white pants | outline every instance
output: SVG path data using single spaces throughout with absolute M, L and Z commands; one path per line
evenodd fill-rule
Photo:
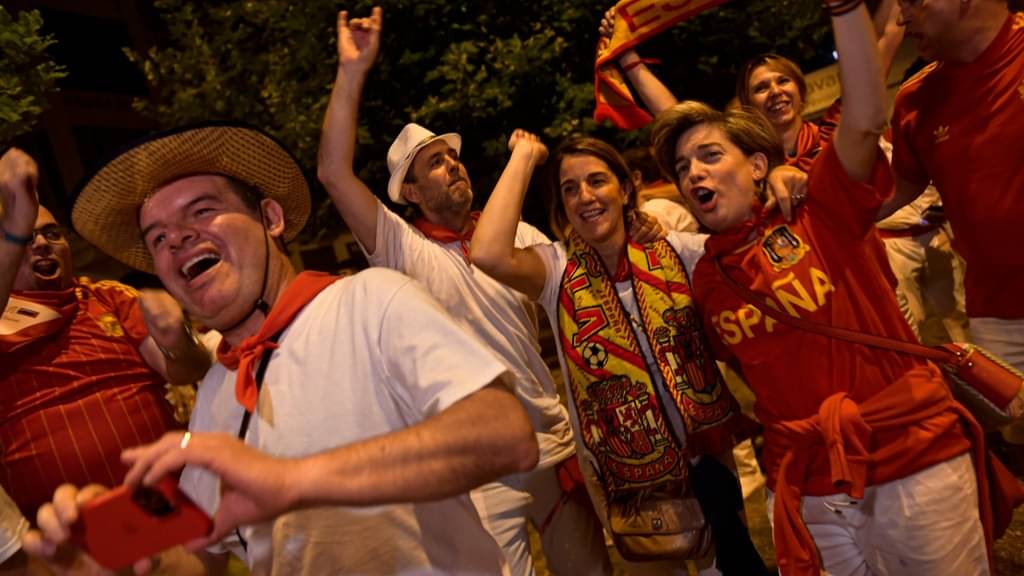
M 925 323 L 940 323 L 936 327 L 940 333 L 944 330 L 951 341 L 958 342 L 968 341 L 963 278 L 963 263 L 950 244 L 949 237 L 943 227 L 933 231 L 913 237 L 895 238 L 885 238 L 884 242 L 890 266 L 898 282 L 896 294 L 900 308 L 915 334 L 928 340 L 928 336 L 937 330 L 924 330 Z M 941 343 L 928 341 L 927 345 Z
M 1000 357 L 1018 370 L 1024 372 L 1024 319 L 978 318 L 971 318 L 970 323 L 973 342 Z
M 1018 370 L 1024 372 L 1024 319 L 978 318 L 970 318 L 971 331 L 974 343 L 998 356 Z M 1009 425 L 1002 430 L 1002 434 L 1007 441 L 1013 444 L 1024 444 L 1024 419 Z
M 976 479 L 970 455 L 964 454 L 901 479 L 867 488 L 863 500 L 855 501 L 843 493 L 822 497 L 806 496 L 802 498 L 802 516 L 822 557 L 825 574 L 832 576 L 903 575 L 924 576 L 960 576 L 989 575 L 989 569 L 983 531 L 980 521 Z M 767 502 L 769 518 L 773 523 L 774 495 L 769 491 Z
M 510 476 L 472 491 L 471 496 L 485 527 L 503 550 L 513 576 L 531 576 L 535 573 L 526 522 L 532 521 L 535 527 L 540 527 L 557 504 L 562 494 L 554 466 L 524 474 Z M 607 554 L 600 520 L 591 507 L 582 505 L 574 499 L 568 499 L 555 514 L 541 537 L 541 542 L 550 573 L 560 576 L 579 574 L 610 575 L 613 569 Z

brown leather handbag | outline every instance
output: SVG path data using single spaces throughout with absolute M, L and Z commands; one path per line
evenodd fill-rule
M 694 560 L 705 557 L 711 550 L 713 542 L 711 529 L 707 524 L 699 503 L 690 490 L 687 482 L 670 484 L 662 488 L 614 495 L 609 504 L 609 528 L 614 543 L 622 558 L 633 561 L 672 560 Z
M 955 398 L 969 410 L 987 431 L 999 429 L 1024 416 L 1024 375 L 995 355 L 971 343 L 954 343 L 931 347 L 819 323 L 785 314 L 764 303 L 764 298 L 732 279 L 717 259 L 715 263 L 719 273 L 732 290 L 745 300 L 756 305 L 765 314 L 782 323 L 802 330 L 856 343 L 918 356 L 934 361 L 943 372 Z

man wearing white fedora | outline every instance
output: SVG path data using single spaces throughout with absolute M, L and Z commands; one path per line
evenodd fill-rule
M 476 214 L 470 211 L 473 193 L 467 170 L 459 158 L 462 137 L 453 133 L 438 135 L 415 123 L 406 124 L 391 146 L 387 159 L 391 175 L 387 191 L 392 202 L 414 205 L 418 216 L 409 223 L 387 208 L 356 175 L 353 168 L 358 106 L 364 80 L 378 52 L 381 22 L 379 9 L 368 18 L 348 20 L 345 11 L 338 15 L 338 70 L 321 137 L 318 176 L 373 266 L 395 269 L 418 279 L 462 325 L 482 339 L 514 373 L 516 395 L 529 414 L 540 448 L 540 459 L 534 471 L 505 477 L 478 489 L 472 495 L 484 523 L 503 550 L 515 576 L 534 574 L 527 527 L 528 518 L 538 528 L 549 569 L 556 574 L 611 574 L 600 523 L 584 491 L 564 494 L 558 474 L 567 480 L 576 461 L 571 427 L 538 343 L 538 321 L 535 306 L 523 295 L 497 282 L 470 264 L 468 255 Z M 525 246 L 549 240 L 534 227 L 520 221 L 516 242 Z
M 200 386 L 189 434 L 169 434 L 153 444 L 124 452 L 123 459 L 133 465 L 124 482 L 149 484 L 184 465 L 181 487 L 214 516 L 213 533 L 189 546 L 197 555 L 172 550 L 162 555 L 161 564 L 171 573 L 220 573 L 226 564 L 226 551 L 241 557 L 256 574 L 449 574 L 506 572 L 502 554 L 483 527 L 465 492 L 505 474 L 534 467 L 538 449 L 526 415 L 511 392 L 509 370 L 480 342 L 456 325 L 416 282 L 391 271 L 373 269 L 344 279 L 313 272 L 296 273 L 282 245 L 303 227 L 310 210 L 308 182 L 293 156 L 271 137 L 255 129 L 231 124 L 206 124 L 158 134 L 132 145 L 98 170 L 81 188 L 73 211 L 74 227 L 97 247 L 138 269 L 155 273 L 191 316 L 224 334 L 216 363 Z M 63 568 L 83 555 L 56 554 L 77 514 L 78 505 L 97 491 L 63 485 L 37 515 L 39 529 L 24 537 L 25 550 Z M 135 568 L 152 567 L 147 558 Z

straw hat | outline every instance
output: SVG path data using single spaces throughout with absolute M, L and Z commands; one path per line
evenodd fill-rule
M 285 216 L 284 241 L 291 240 L 304 226 L 310 212 L 310 186 L 295 157 L 275 138 L 254 127 L 236 123 L 217 122 L 188 126 L 151 135 L 128 145 L 85 180 L 76 192 L 72 212 L 72 224 L 79 234 L 101 250 L 133 268 L 152 273 L 154 269 L 152 259 L 142 239 L 138 219 L 139 209 L 148 196 L 168 183 L 191 175 L 212 174 L 228 176 L 249 184 L 258 189 L 264 197 L 275 200 L 283 207 Z
M 387 157 L 387 164 L 391 174 L 388 184 L 388 195 L 393 202 L 400 204 L 407 204 L 401 193 L 402 184 L 416 154 L 424 147 L 437 140 L 443 140 L 458 153 L 461 148 L 461 136 L 455 133 L 448 133 L 438 136 L 433 132 L 415 123 L 409 123 L 402 130 L 389 149 Z

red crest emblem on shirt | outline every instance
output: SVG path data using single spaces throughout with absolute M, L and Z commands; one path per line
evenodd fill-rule
M 780 225 L 768 231 L 761 242 L 762 249 L 776 271 L 788 268 L 800 261 L 809 250 L 808 246 L 801 240 L 799 236 L 786 225 Z
M 113 337 L 124 337 L 125 335 L 123 328 L 115 316 L 111 313 L 103 313 L 96 319 L 97 323 L 106 335 Z

